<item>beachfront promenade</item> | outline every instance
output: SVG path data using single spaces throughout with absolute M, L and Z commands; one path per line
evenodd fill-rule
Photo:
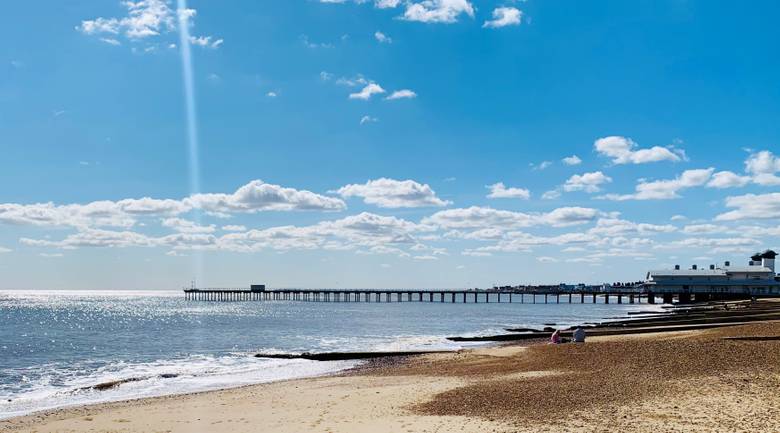
M 643 302 L 651 304 L 661 300 L 673 302 L 670 296 L 656 298 L 655 294 L 642 292 L 638 289 L 623 286 L 618 289 L 610 291 L 580 291 L 576 292 L 519 290 L 503 291 L 475 290 L 454 290 L 352 289 L 267 289 L 191 288 L 183 289 L 186 300 L 205 301 L 291 301 L 316 302 L 418 302 L 441 303 L 596 303 L 600 298 L 605 303 L 638 303 Z

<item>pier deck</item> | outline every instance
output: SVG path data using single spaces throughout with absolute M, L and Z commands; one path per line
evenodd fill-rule
M 291 301 L 314 302 L 374 302 L 378 303 L 397 302 L 465 303 L 596 303 L 601 299 L 605 303 L 637 303 L 644 302 L 654 304 L 657 296 L 651 293 L 645 293 L 635 290 L 595 291 L 570 292 L 558 291 L 526 291 L 522 290 L 504 291 L 472 290 L 422 290 L 382 289 L 276 289 L 257 291 L 242 289 L 191 289 L 184 289 L 185 299 L 199 301 Z

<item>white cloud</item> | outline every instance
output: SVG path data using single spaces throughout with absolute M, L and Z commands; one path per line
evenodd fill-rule
M 215 49 L 222 45 L 224 41 L 223 39 L 216 39 L 212 41 L 212 36 L 200 36 L 196 37 L 194 36 L 190 36 L 190 43 L 193 45 L 202 47 Z
M 134 225 L 138 216 L 175 215 L 189 210 L 188 206 L 179 201 L 144 198 L 140 199 L 126 199 L 114 202 L 106 200 L 80 204 L 56 205 L 50 202 L 46 203 L 26 204 L 6 203 L 0 204 L 0 223 L 19 225 L 52 226 L 68 226 L 80 228 L 95 226 L 128 227 Z
M 401 2 L 401 0 L 376 0 L 375 3 L 375 7 L 378 8 L 382 9 L 393 8 L 397 7 Z
M 229 233 L 218 239 L 215 248 L 243 252 L 251 252 L 266 249 L 284 250 L 301 249 L 356 250 L 379 254 L 396 254 L 400 256 L 409 256 L 401 247 L 409 248 L 417 244 L 416 235 L 431 230 L 431 228 L 394 217 L 382 216 L 364 212 L 360 214 L 333 221 L 324 221 L 308 226 L 285 226 L 259 230 L 251 230 L 241 233 Z
M 676 178 L 671 180 L 645 181 L 640 182 L 636 187 L 636 192 L 632 194 L 619 195 L 617 194 L 609 194 L 599 197 L 604 199 L 620 201 L 629 200 L 663 200 L 680 198 L 679 191 L 684 189 L 703 185 L 707 183 L 711 177 L 714 170 L 712 167 L 707 169 L 697 169 L 684 171 L 681 175 Z
M 361 125 L 368 123 L 373 123 L 378 122 L 378 118 L 367 115 L 365 115 L 361 117 L 360 122 Z
M 413 91 L 408 89 L 404 89 L 395 91 L 386 98 L 387 100 L 408 99 L 416 98 L 417 94 Z
M 349 99 L 369 100 L 372 95 L 385 93 L 385 90 L 381 86 L 373 82 L 368 84 L 359 92 L 349 94 Z
M 409 21 L 414 21 L 428 23 L 452 23 L 457 22 L 459 16 L 463 13 L 473 18 L 474 14 L 473 5 L 467 0 L 424 0 L 417 2 L 410 2 L 406 5 L 406 9 L 402 18 Z
M 376 31 L 374 34 L 375 39 L 379 42 L 382 43 L 386 43 L 388 44 L 392 43 L 392 38 L 386 35 L 380 31 Z
M 352 78 L 342 77 L 337 80 L 336 84 L 345 86 L 352 87 L 369 84 L 369 82 L 363 75 L 359 74 Z M 332 74 L 330 76 L 332 79 Z
M 335 46 L 331 43 L 317 42 L 311 41 L 308 35 L 303 34 L 299 36 L 300 41 L 308 48 L 314 49 L 323 48 L 332 48 Z
M 559 190 L 550 190 L 545 192 L 544 192 L 541 197 L 542 199 L 547 200 L 551 200 L 559 198 L 561 194 Z
M 20 238 L 20 243 L 30 246 L 53 247 L 69 249 L 73 249 L 81 247 L 120 247 L 141 246 L 150 247 L 156 244 L 155 240 L 145 235 L 129 231 L 113 231 L 98 229 L 87 229 L 71 235 L 60 241 L 40 240 L 25 238 Z
M 4 253 L 8 253 L 13 251 L 12 250 L 8 248 L 2 247 L 0 247 L 0 254 Z
M 529 163 L 530 168 L 535 171 L 540 170 L 544 170 L 552 165 L 552 161 L 543 161 L 538 164 Z
M 280 211 L 295 210 L 309 210 L 332 211 L 342 210 L 347 207 L 342 200 L 313 193 L 308 191 L 282 187 L 255 180 L 241 187 L 232 194 L 217 193 L 195 194 L 182 200 L 145 198 L 114 201 L 104 200 L 80 204 L 57 205 L 51 202 L 30 204 L 0 203 L 0 223 L 20 225 L 51 226 L 67 226 L 83 229 L 94 227 L 131 227 L 136 224 L 138 218 L 160 216 L 173 217 L 189 211 L 194 208 L 201 209 L 213 214 L 249 213 L 270 210 Z
M 724 227 L 713 224 L 690 224 L 683 227 L 683 233 L 690 234 L 708 234 L 721 232 L 725 232 L 728 230 Z
M 718 247 L 722 248 L 727 247 L 745 247 L 760 244 L 760 241 L 750 238 L 688 238 L 676 241 L 675 241 L 662 245 L 656 246 L 656 248 L 690 248 L 694 247 L 703 248 L 711 248 Z
M 739 196 L 731 196 L 726 198 L 725 205 L 730 208 L 736 209 L 719 215 L 715 219 L 719 221 L 726 221 L 746 219 L 773 219 L 780 218 L 780 193 L 769 193 L 767 194 L 747 194 Z
M 530 198 L 530 193 L 529 189 L 512 187 L 508 188 L 501 182 L 487 186 L 487 188 L 490 189 L 490 194 L 486 197 L 491 198 L 518 198 L 526 200 Z
M 121 45 L 121 42 L 118 40 L 114 38 L 99 38 L 99 40 L 106 43 L 110 45 L 117 46 Z
M 445 229 L 477 229 L 492 228 L 502 230 L 507 230 L 538 225 L 546 225 L 561 227 L 582 224 L 593 221 L 599 213 L 596 209 L 576 207 L 561 207 L 547 213 L 536 213 L 532 214 L 502 210 L 486 207 L 473 206 L 468 208 L 457 208 L 437 212 L 423 219 L 421 223 L 438 226 Z
M 482 27 L 489 28 L 498 28 L 513 25 L 520 25 L 523 12 L 515 7 L 498 7 L 493 10 L 492 15 L 493 20 L 486 20 Z
M 188 22 L 196 15 L 196 10 L 190 9 L 178 11 L 178 16 L 170 6 L 170 2 L 166 0 L 140 0 L 136 1 L 123 1 L 119 3 L 127 9 L 127 15 L 122 17 L 112 17 L 108 18 L 100 17 L 89 20 L 83 20 L 80 25 L 76 26 L 76 30 L 84 34 L 98 36 L 101 41 L 113 45 L 121 44 L 118 37 L 123 37 L 132 42 L 146 40 L 176 30 L 178 18 L 181 17 L 183 21 Z M 211 36 L 196 38 L 191 38 L 191 43 L 195 45 L 215 48 L 222 44 L 222 39 L 211 41 Z M 155 46 L 147 46 L 144 51 L 153 51 Z
M 742 187 L 749 183 L 751 179 L 749 176 L 741 176 L 729 171 L 719 171 L 721 172 L 714 173 L 711 179 L 707 184 L 707 187 L 721 189 L 725 188 Z
M 597 242 L 598 238 L 593 235 L 585 233 L 566 233 L 561 235 L 545 237 L 546 236 L 536 236 L 523 232 L 510 232 L 505 239 L 500 240 L 496 244 L 472 249 L 468 249 L 463 253 L 468 255 L 491 254 L 494 252 L 530 252 L 534 247 L 555 245 L 556 246 L 564 245 L 591 244 Z
M 344 198 L 353 197 L 362 197 L 365 203 L 385 208 L 404 208 L 438 206 L 445 206 L 452 203 L 438 198 L 432 188 L 427 184 L 421 184 L 412 180 L 401 181 L 387 178 L 382 178 L 374 180 L 370 180 L 363 184 L 349 184 L 335 191 Z
M 608 176 L 604 175 L 601 171 L 596 171 L 598 172 L 585 173 L 581 175 L 574 175 L 569 178 L 563 186 L 563 189 L 568 192 L 575 191 L 584 191 L 590 193 L 601 191 L 601 185 L 612 182 L 612 179 Z
M 200 225 L 192 221 L 176 217 L 163 219 L 161 223 L 163 226 L 169 228 L 181 233 L 212 233 L 216 231 L 216 227 L 212 224 L 207 226 Z
M 685 155 L 684 151 L 670 147 L 655 146 L 650 148 L 637 149 L 637 144 L 629 138 L 618 136 L 611 136 L 597 139 L 594 143 L 594 147 L 596 151 L 604 156 L 611 158 L 614 164 L 640 164 L 667 160 L 677 162 L 685 159 Z
M 542 263 L 557 263 L 559 260 L 553 257 L 547 256 L 539 256 L 541 257 L 537 257 L 537 261 L 541 262 Z
M 273 91 L 270 91 L 266 93 L 266 96 L 271 98 L 275 98 L 279 95 L 277 93 Z
M 636 233 L 642 235 L 647 235 L 651 234 L 675 232 L 678 228 L 673 225 L 659 225 L 644 223 L 637 223 L 616 218 L 599 218 L 595 227 L 591 228 L 588 233 L 607 236 L 616 236 Z
M 780 157 L 775 156 L 772 152 L 766 151 L 761 151 L 750 155 L 750 156 L 745 162 L 745 168 L 746 172 L 752 175 L 754 183 L 765 186 L 775 186 L 780 185 L 780 177 L 775 174 L 780 171 Z
M 220 228 L 224 231 L 236 232 L 240 232 L 248 230 L 245 226 L 241 225 L 225 225 Z
M 345 209 L 346 205 L 342 200 L 317 194 L 306 190 L 299 190 L 266 183 L 260 180 L 254 180 L 239 188 L 233 194 L 215 193 L 204 193 L 194 194 L 183 201 L 189 205 L 214 214 L 251 213 L 262 211 L 319 210 L 324 211 L 337 211 Z
M 677 214 L 679 215 L 673 215 L 670 219 L 673 221 L 679 221 L 686 220 L 687 218 L 686 216 Z
M 581 164 L 582 160 L 576 155 L 571 155 L 571 156 L 563 158 L 562 161 L 565 165 L 572 166 L 578 165 Z
M 574 207 L 560 207 L 562 208 L 557 208 L 545 214 L 540 215 L 539 222 L 545 224 L 555 227 L 563 227 L 588 223 L 593 221 L 599 213 L 599 211 L 592 208 Z

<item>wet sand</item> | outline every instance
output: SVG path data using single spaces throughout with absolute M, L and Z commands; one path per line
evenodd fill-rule
M 636 432 L 759 432 L 780 431 L 780 320 L 708 329 L 592 337 L 584 344 L 547 345 L 543 344 L 509 345 L 442 354 L 432 354 L 375 362 L 355 371 L 336 376 L 282 382 L 186 395 L 154 398 L 65 409 L 0 421 L 0 431 L 19 432 L 374 432 L 609 432 L 613 431 Z

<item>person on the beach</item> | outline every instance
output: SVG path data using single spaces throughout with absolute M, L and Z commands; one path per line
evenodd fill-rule
M 580 326 L 579 325 L 573 333 L 573 342 L 578 343 L 583 343 L 585 342 L 586 334 L 585 330 Z
M 561 343 L 561 339 L 560 330 L 558 330 L 556 329 L 551 336 L 550 343 L 553 344 L 559 344 Z

